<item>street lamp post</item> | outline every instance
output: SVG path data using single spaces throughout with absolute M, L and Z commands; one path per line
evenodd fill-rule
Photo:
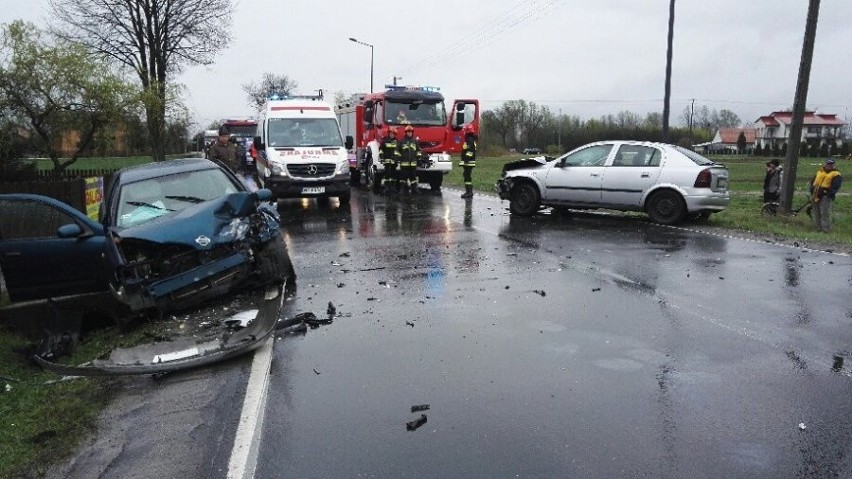
M 370 93 L 374 92 L 373 91 L 373 82 L 374 60 L 374 45 L 360 41 L 354 38 L 350 37 L 349 40 L 356 43 L 370 47 L 371 53 L 370 79 Z

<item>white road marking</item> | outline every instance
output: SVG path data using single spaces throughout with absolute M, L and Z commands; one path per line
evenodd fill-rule
M 274 341 L 274 337 L 269 339 L 260 347 L 255 352 L 253 359 L 240 419 L 229 462 L 227 479 L 245 479 L 254 477 L 257 461 L 269 383 L 269 375 Z

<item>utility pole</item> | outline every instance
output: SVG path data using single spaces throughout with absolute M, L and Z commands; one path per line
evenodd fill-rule
M 688 121 L 689 132 L 690 146 L 694 144 L 693 134 L 694 116 L 694 108 L 695 100 L 694 97 L 691 101 L 690 113 Z
M 562 117 L 562 110 L 563 109 L 559 108 L 559 116 L 557 126 L 557 136 L 558 152 L 561 156 L 562 150 L 561 139 Z
M 784 169 L 784 183 L 782 187 L 781 208 L 782 212 L 787 213 L 791 211 L 802 133 L 804 111 L 806 106 L 809 81 L 820 4 L 820 0 L 809 0 L 807 19 L 793 108 L 790 133 Z
M 671 74 L 673 47 L 673 32 L 675 8 L 675 0 L 670 0 L 669 13 L 667 49 L 667 57 L 665 81 L 665 90 L 664 103 L 662 133 L 662 142 L 669 143 L 669 125 L 670 107 L 671 85 Z

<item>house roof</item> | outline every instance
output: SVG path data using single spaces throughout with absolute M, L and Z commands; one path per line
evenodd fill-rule
M 721 143 L 726 144 L 737 144 L 737 142 L 740 132 L 744 132 L 746 140 L 746 143 L 754 143 L 756 138 L 756 128 L 722 128 L 718 131 L 721 138 Z
M 838 118 L 836 114 L 818 114 L 812 111 L 805 111 L 803 119 L 803 125 L 820 126 L 842 126 L 847 123 Z M 780 123 L 789 124 L 792 122 L 792 112 L 786 111 L 776 111 L 767 116 L 760 117 L 756 122 L 761 122 L 766 126 L 779 126 Z

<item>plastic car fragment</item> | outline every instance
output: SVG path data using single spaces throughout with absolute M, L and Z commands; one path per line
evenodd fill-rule
M 183 338 L 167 342 L 152 343 L 128 348 L 117 348 L 111 352 L 108 359 L 99 359 L 80 366 L 65 365 L 51 362 L 37 356 L 33 359 L 42 367 L 60 375 L 83 376 L 101 376 L 155 374 L 180 371 L 199 367 L 230 359 L 252 351 L 257 348 L 273 334 L 284 300 L 283 284 L 269 284 L 265 290 L 259 293 L 257 314 L 244 328 L 224 334 L 214 339 L 200 342 L 192 338 Z

